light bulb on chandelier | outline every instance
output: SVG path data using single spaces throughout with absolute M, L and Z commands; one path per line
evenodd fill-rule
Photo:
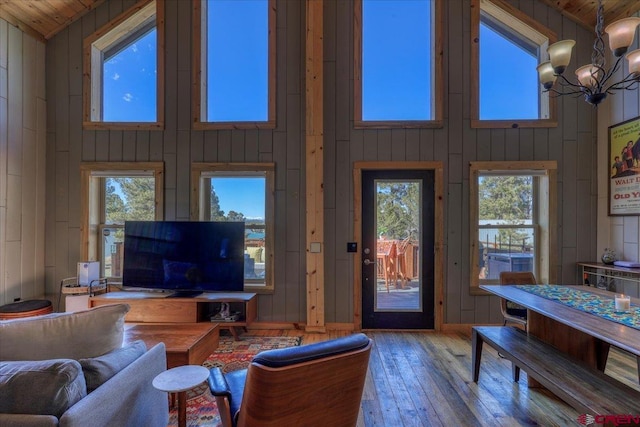
M 549 46 L 547 50 L 550 60 L 542 63 L 537 67 L 540 82 L 547 91 L 557 95 L 584 95 L 586 102 L 596 106 L 606 98 L 607 94 L 611 94 L 618 90 L 634 89 L 640 85 L 640 48 L 624 55 L 633 42 L 636 29 L 640 24 L 640 18 L 632 17 L 621 19 L 607 26 L 603 31 L 604 21 L 602 0 L 599 0 L 598 5 L 595 30 L 596 38 L 591 58 L 591 63 L 578 68 L 575 72 L 577 79 L 575 83 L 566 78 L 563 74 L 570 62 L 572 49 L 576 42 L 572 40 L 563 40 Z M 604 31 L 608 34 L 610 48 L 616 59 L 614 66 L 610 70 L 605 69 Z M 620 68 L 624 57 L 628 60 L 628 74 L 621 80 L 614 83 L 610 82 L 613 76 Z M 555 89 L 559 85 L 561 89 Z

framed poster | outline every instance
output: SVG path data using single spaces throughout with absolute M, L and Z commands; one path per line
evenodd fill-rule
M 610 216 L 621 215 L 640 215 L 640 116 L 632 119 L 609 127 L 609 164 L 608 168 L 609 174 L 609 196 L 608 200 Z

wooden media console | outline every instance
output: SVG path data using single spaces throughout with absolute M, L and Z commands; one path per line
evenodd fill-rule
M 177 298 L 168 297 L 165 293 L 143 292 L 128 292 L 113 292 L 91 297 L 89 303 L 90 307 L 94 307 L 107 304 L 124 303 L 129 305 L 130 309 L 125 318 L 125 322 L 140 323 L 188 323 L 211 322 L 211 317 L 220 311 L 221 303 L 228 303 L 232 313 L 239 312 L 241 316 L 235 321 L 214 320 L 214 323 L 218 323 L 220 328 L 230 330 L 234 337 L 238 338 L 238 328 L 246 329 L 257 317 L 257 297 L 255 293 L 232 292 L 218 293 L 204 293 L 195 297 Z

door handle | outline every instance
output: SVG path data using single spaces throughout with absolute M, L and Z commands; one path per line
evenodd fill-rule
M 363 264 L 364 262 L 364 265 L 368 266 L 374 264 L 375 264 L 375 262 L 368 259 L 364 259 Z

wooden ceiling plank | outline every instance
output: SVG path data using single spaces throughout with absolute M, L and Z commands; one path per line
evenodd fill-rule
M 56 23 L 55 17 L 51 13 L 42 11 L 38 6 L 40 2 L 14 2 L 6 5 L 14 7 L 16 17 L 26 22 L 37 22 L 44 27 L 48 27 Z M 17 15 L 19 9 L 21 14 L 22 15 Z
M 46 44 L 46 40 L 42 34 L 31 26 L 15 17 L 4 6 L 6 5 L 0 5 L 0 17 L 6 21 L 10 24 L 16 27 L 25 33 Z
M 564 16 L 576 23 L 587 29 L 592 30 L 594 26 L 588 23 L 583 21 L 580 17 L 575 14 L 575 4 L 577 0 L 538 0 L 559 12 Z
M 605 15 L 605 19 L 606 23 L 610 23 L 614 22 L 619 19 L 625 18 L 633 15 L 640 11 L 640 1 L 617 1 Z
M 79 2 L 85 6 L 84 11 L 76 14 L 65 22 L 57 27 L 44 34 L 45 39 L 49 39 L 72 23 L 81 18 L 89 12 L 94 9 L 95 9 L 107 0 L 82 0 Z
M 102 0 L 77 0 L 78 2 L 83 4 L 84 6 L 90 10 L 95 8 L 95 6 L 94 4 L 98 2 L 102 4 Z
M 64 14 L 69 17 L 75 16 L 75 14 L 85 12 L 91 9 L 91 5 L 95 2 L 92 0 L 85 0 L 85 2 L 78 0 L 48 0 L 52 7 L 54 7 L 57 9 L 65 10 Z
M 78 13 L 84 10 L 84 9 L 77 10 L 77 3 L 74 1 L 66 2 L 62 3 L 53 1 L 54 0 L 49 0 L 48 7 L 56 10 L 57 14 L 64 20 L 69 19 L 76 15 Z
M 9 2 L 0 7 L 19 21 L 34 29 L 43 36 L 49 24 L 45 16 L 43 20 L 42 16 L 30 6 L 30 2 Z
M 52 21 L 56 23 L 54 24 L 47 28 L 55 27 L 67 21 L 73 15 L 69 16 L 65 16 L 66 8 L 61 8 L 53 6 L 50 2 L 45 0 L 45 1 L 32 2 L 31 4 L 35 11 L 41 15 L 39 16 L 48 17 Z
M 597 3 L 592 1 L 588 2 L 584 2 L 577 7 L 575 13 L 582 22 L 594 29 L 596 24 L 596 20 L 597 8 L 598 8 Z

